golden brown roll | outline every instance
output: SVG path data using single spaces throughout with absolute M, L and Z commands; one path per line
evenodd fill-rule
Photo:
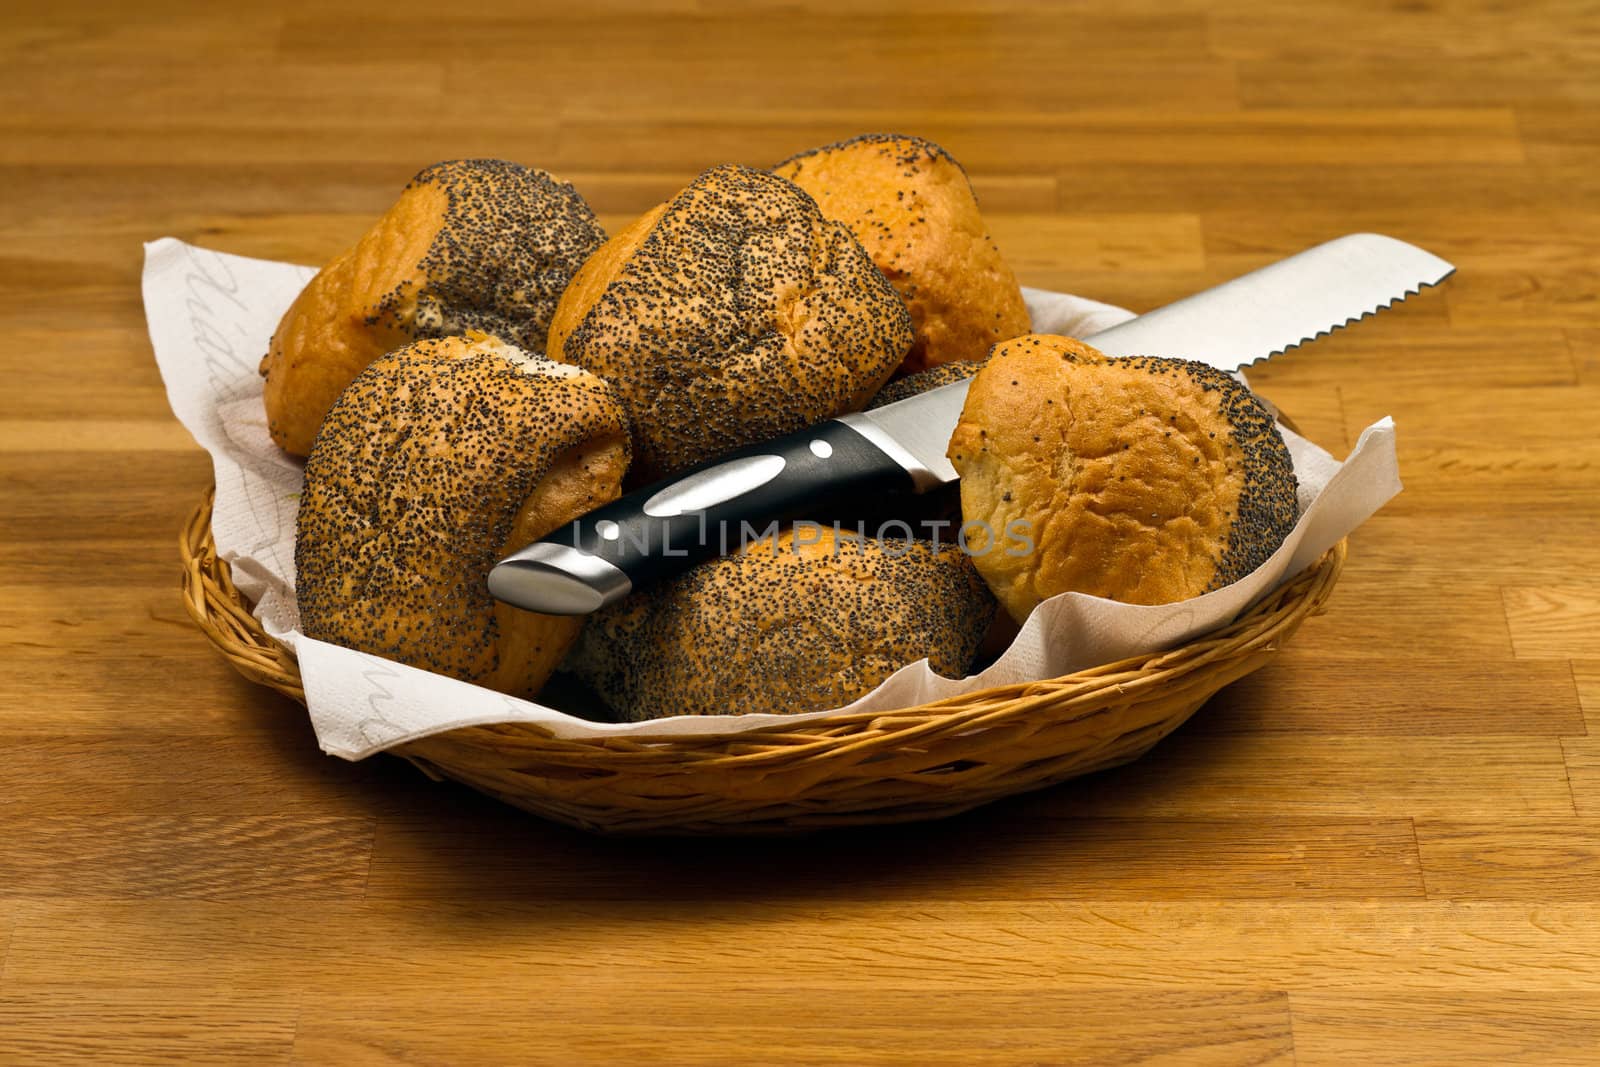
M 961 502 L 976 566 L 1012 616 L 1020 623 L 1041 600 L 1070 590 L 1141 605 L 1184 600 L 1230 583 L 1254 570 L 1274 552 L 1297 520 L 1296 482 L 1291 459 L 1268 411 L 1239 381 L 1217 369 L 1192 361 L 1138 357 L 1109 359 L 1084 343 L 1060 336 L 1030 335 L 1001 344 L 974 380 L 948 452 L 961 478 Z
M 375 358 L 410 341 L 482 329 L 535 352 L 544 352 L 549 324 L 559 298 L 577 268 L 606 239 L 592 212 L 577 191 L 542 171 L 499 160 L 462 160 L 437 164 L 416 175 L 390 209 L 358 243 L 319 272 L 282 317 L 262 364 L 265 403 L 272 439 L 292 454 L 307 455 L 323 416 L 346 385 Z
M 702 564 L 670 582 L 634 595 L 593 617 L 565 665 L 598 692 L 620 716 L 632 721 L 687 714 L 794 713 L 845 705 L 871 690 L 905 664 L 927 657 L 935 671 L 952 677 L 964 675 L 992 618 L 995 602 L 965 555 L 952 545 L 936 549 L 927 541 L 864 539 L 848 529 L 838 536 L 832 527 L 801 525 L 744 546 L 738 553 Z
M 527 353 L 481 333 L 469 336 L 420 341 L 374 360 L 341 395 L 325 420 L 306 464 L 296 540 L 297 595 L 304 634 L 517 695 L 535 694 L 575 637 L 581 620 L 525 613 L 490 598 L 486 576 L 498 559 L 618 496 L 628 457 L 627 427 L 621 407 L 607 384 L 589 373 Z
M 1029 332 L 1031 322 L 1017 281 L 985 227 L 966 172 L 943 148 L 920 137 L 872 133 L 798 154 L 773 169 L 811 193 L 825 216 L 847 224 L 906 302 L 917 334 L 902 368 L 909 373 L 957 360 L 981 360 L 995 343 Z
M 910 320 L 901 302 L 846 227 L 823 219 L 812 199 L 790 182 L 746 167 L 727 165 L 708 170 L 666 204 L 649 212 L 601 248 L 584 266 L 559 305 L 551 331 L 549 354 L 611 380 L 627 408 L 634 430 L 634 481 L 648 482 L 747 443 L 776 436 L 863 406 L 899 363 L 911 341 Z

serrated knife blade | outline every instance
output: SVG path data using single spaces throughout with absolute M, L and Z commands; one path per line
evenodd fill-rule
M 1108 355 L 1172 356 L 1205 362 L 1227 371 L 1238 370 L 1336 330 L 1391 306 L 1426 287 L 1439 284 L 1455 270 L 1452 264 L 1422 249 L 1382 234 L 1362 233 L 1337 238 L 1141 316 L 1084 340 Z

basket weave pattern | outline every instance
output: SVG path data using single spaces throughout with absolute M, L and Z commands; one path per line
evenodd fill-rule
M 1053 679 L 996 687 L 909 708 L 847 715 L 719 737 L 556 739 L 534 724 L 509 724 L 460 728 L 392 748 L 434 777 L 450 777 L 534 813 L 585 829 L 624 832 L 782 832 L 831 826 L 911 821 L 955 814 L 1003 796 L 1037 788 L 1134 760 L 1182 723 L 1223 686 L 1264 665 L 1309 615 L 1320 612 L 1343 566 L 1343 541 L 1314 565 L 1250 608 L 1233 623 L 1176 649 L 1124 660 Z M 295 656 L 263 631 L 214 550 L 210 493 L 192 515 L 180 538 L 185 606 L 210 640 L 245 677 L 305 703 Z

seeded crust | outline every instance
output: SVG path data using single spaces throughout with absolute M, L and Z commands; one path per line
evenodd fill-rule
M 977 567 L 1013 618 L 1020 623 L 1041 600 L 1068 590 L 1139 604 L 1173 603 L 1230 584 L 1254 570 L 1276 550 L 1297 519 L 1296 482 L 1289 454 L 1269 412 L 1240 382 L 1221 371 L 1199 362 L 1142 357 L 1108 358 L 1082 342 L 1054 335 L 1031 335 L 1000 344 L 975 379 L 947 452 L 960 476 L 963 518 L 1002 532 L 1015 522 L 1028 523 L 1035 551 L 1017 556 L 995 551 L 975 557 Z
M 1031 322 L 1016 279 L 985 227 L 965 170 L 938 144 L 912 135 L 868 134 L 798 154 L 777 165 L 773 172 L 794 181 L 814 197 L 825 216 L 847 224 L 906 302 L 917 335 L 901 369 L 909 373 L 952 361 L 981 360 L 995 343 L 1027 333 Z
M 564 667 L 580 677 L 630 722 L 688 714 L 794 713 L 847 705 L 903 666 L 927 656 L 934 671 L 949 676 L 964 676 L 994 613 L 994 600 L 965 555 L 952 545 L 935 550 L 929 542 L 863 539 L 849 529 L 836 538 L 832 527 L 801 528 L 801 541 L 820 535 L 815 544 L 798 543 L 794 528 L 748 545 L 740 552 L 699 565 L 673 581 L 632 596 L 592 617 Z
M 582 620 L 525 613 L 490 598 L 486 574 L 499 559 L 619 495 L 628 455 L 627 429 L 621 407 L 605 382 L 581 370 L 535 357 L 478 332 L 469 336 L 420 341 L 377 359 L 351 383 L 328 414 L 306 464 L 296 540 L 297 591 L 302 627 L 307 635 L 513 694 L 533 696 L 574 639 Z
M 549 354 L 610 379 L 627 408 L 634 430 L 634 482 L 652 481 L 741 445 L 783 434 L 862 406 L 897 367 L 912 339 L 910 320 L 901 302 L 846 227 L 824 219 L 809 196 L 789 181 L 745 167 L 725 164 L 708 170 L 676 196 L 606 244 L 582 270 L 557 311 Z
M 892 380 L 879 391 L 868 404 L 865 410 L 871 410 L 915 396 L 925 392 L 974 377 L 983 366 L 982 362 L 969 362 L 963 361 L 938 365 L 910 375 Z
M 606 239 L 592 212 L 573 187 L 540 170 L 498 160 L 461 160 L 437 164 L 416 175 L 387 212 L 357 244 L 318 273 L 283 316 L 260 366 L 272 439 L 291 454 L 307 455 L 322 418 L 344 387 L 373 359 L 412 340 L 482 330 L 541 353 L 556 303 L 577 268 Z
M 567 360 L 566 351 L 567 339 L 594 307 L 665 212 L 669 204 L 663 203 L 647 212 L 609 240 L 584 262 L 561 297 L 551 322 L 548 340 L 548 353 L 551 359 Z

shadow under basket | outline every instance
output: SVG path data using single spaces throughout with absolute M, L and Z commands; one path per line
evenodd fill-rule
M 728 735 L 651 739 L 637 735 L 575 740 L 553 738 L 539 725 L 509 724 L 460 728 L 391 748 L 434 778 L 452 778 L 517 807 L 583 829 L 627 833 L 767 833 L 930 819 L 956 814 L 987 802 L 1133 761 L 1182 723 L 1222 687 L 1266 664 L 1308 616 L 1320 612 L 1343 566 L 1347 546 L 1341 541 L 1316 563 L 1252 606 L 1230 624 L 1169 651 L 1136 657 L 1051 679 L 1001 686 L 900 710 L 857 713 Z M 299 668 L 292 652 L 264 633 L 216 552 L 211 527 L 210 492 L 189 520 L 180 540 L 186 608 L 213 644 L 248 679 L 305 703 Z

